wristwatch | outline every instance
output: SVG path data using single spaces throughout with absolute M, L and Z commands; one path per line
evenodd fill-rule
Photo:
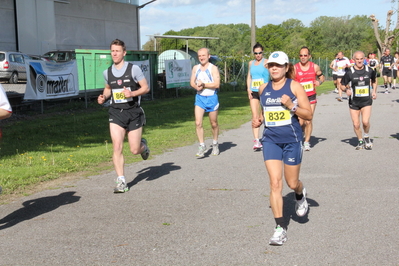
M 295 113 L 298 107 L 299 106 L 295 105 L 291 108 L 291 112 Z

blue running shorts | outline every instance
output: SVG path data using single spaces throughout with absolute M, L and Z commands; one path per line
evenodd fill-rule
M 215 93 L 214 95 L 210 96 L 202 96 L 198 94 L 196 94 L 195 103 L 194 105 L 199 107 L 205 110 L 205 112 L 210 112 L 217 111 L 219 107 L 218 95 Z
M 264 161 L 271 160 L 283 160 L 284 164 L 291 165 L 297 165 L 301 163 L 303 150 L 302 147 L 302 142 L 286 143 L 274 143 L 270 142 L 262 141 L 263 149 L 263 153 Z

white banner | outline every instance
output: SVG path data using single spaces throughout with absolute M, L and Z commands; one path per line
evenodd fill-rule
M 191 70 L 191 62 L 188 58 L 184 60 L 165 60 L 165 64 L 166 84 L 166 88 L 171 88 L 186 87 L 190 86 Z
M 132 65 L 137 65 L 142 71 L 146 79 L 147 83 L 150 89 L 151 83 L 151 78 L 150 71 L 149 60 L 145 60 L 143 61 L 126 61 L 128 62 L 134 64 Z
M 26 85 L 26 89 L 24 97 L 25 100 L 33 100 L 54 99 L 74 96 L 79 94 L 78 75 L 76 62 L 75 60 L 64 63 L 54 63 L 56 62 L 26 60 L 27 81 Z

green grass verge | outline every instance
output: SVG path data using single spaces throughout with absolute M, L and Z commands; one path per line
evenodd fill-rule
M 88 109 L 84 109 L 84 102 L 75 102 L 52 111 L 46 110 L 45 114 L 32 114 L 14 121 L 6 121 L 2 127 L 3 135 L 0 146 L 0 184 L 3 188 L 3 194 L 9 194 L 17 191 L 22 192 L 28 187 L 44 181 L 55 179 L 66 174 L 81 172 L 86 172 L 85 175 L 96 174 L 103 170 L 112 170 L 112 145 L 109 132 L 107 108 L 102 107 L 95 103 L 91 103 Z M 195 143 L 197 139 L 195 132 L 194 113 L 194 99 L 192 94 L 181 98 L 146 101 L 142 104 L 146 114 L 147 124 L 144 129 L 143 137 L 147 138 L 150 146 L 152 155 L 160 154 L 170 149 Z M 249 121 L 251 117 L 247 94 L 244 90 L 237 92 L 223 92 L 219 94 L 221 107 L 219 114 L 219 122 L 221 131 L 237 128 L 244 123 Z M 125 141 L 124 152 L 126 163 L 131 163 L 141 160 L 141 156 L 134 156 L 129 151 L 127 141 Z M 204 120 L 205 137 L 211 137 L 211 129 L 207 117 Z
M 0 145 L 0 184 L 3 188 L 3 195 L 22 191 L 31 186 L 49 180 L 55 179 L 68 174 L 82 172 L 81 175 L 93 175 L 105 170 L 112 170 L 112 145 L 109 134 L 107 109 L 92 102 L 86 110 L 83 102 L 74 102 L 47 111 L 43 114 L 33 114 L 27 115 L 15 121 L 7 121 L 2 127 L 3 135 Z M 157 155 L 174 148 L 192 144 L 197 141 L 194 120 L 194 95 L 188 95 L 178 98 L 146 101 L 142 104 L 146 114 L 147 124 L 144 129 L 143 137 L 147 138 L 150 146 L 152 155 Z M 221 131 L 237 128 L 250 120 L 251 115 L 246 91 L 227 92 L 223 91 L 219 95 L 220 101 L 219 122 Z M 141 156 L 133 156 L 129 151 L 128 145 L 125 140 L 124 152 L 126 164 L 141 160 Z M 333 89 L 332 81 L 328 81 L 318 88 L 318 95 Z M 211 138 L 211 128 L 206 116 L 204 122 L 205 137 Z

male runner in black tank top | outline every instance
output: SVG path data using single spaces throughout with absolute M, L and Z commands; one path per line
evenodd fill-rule
M 124 57 L 126 54 L 126 48 L 123 41 L 116 39 L 110 45 L 113 64 L 109 69 L 103 72 L 106 83 L 103 93 L 98 98 L 98 103 L 102 104 L 111 98 L 111 103 L 109 111 L 110 132 L 113 145 L 113 161 L 115 170 L 117 175 L 116 186 L 114 190 L 115 193 L 123 193 L 129 190 L 126 184 L 124 173 L 123 141 L 127 132 L 130 150 L 134 154 L 140 154 L 145 161 L 148 157 L 150 152 L 145 139 L 141 138 L 142 134 L 142 129 L 145 123 L 145 117 L 143 109 L 140 106 L 140 97 L 150 91 L 146 80 L 140 68 L 124 61 Z

